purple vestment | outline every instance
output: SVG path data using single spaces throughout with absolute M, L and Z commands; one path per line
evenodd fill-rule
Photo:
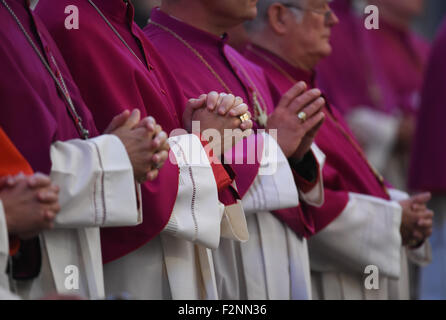
M 240 96 L 248 104 L 251 113 L 255 116 L 254 103 L 254 93 L 257 97 L 260 105 L 268 114 L 273 111 L 281 96 L 277 89 L 269 82 L 260 68 L 249 61 L 226 43 L 227 39 L 225 35 L 219 37 L 194 27 L 172 17 L 163 12 L 158 8 L 153 8 L 151 15 L 152 21 L 165 27 L 177 34 L 191 46 L 210 65 L 211 69 L 184 43 L 164 29 L 152 24 L 148 24 L 144 31 L 146 35 L 172 67 L 187 97 L 193 97 L 202 92 L 214 91 L 221 92 L 228 92 L 227 88 L 236 96 Z M 275 215 L 301 236 L 307 236 L 313 232 L 313 225 L 310 217 L 304 216 L 300 207 L 283 210 L 275 211 Z M 240 196 L 244 196 L 252 184 L 258 172 L 259 163 L 257 160 L 255 164 L 231 164 L 236 174 L 236 181 Z M 214 75 L 213 71 L 222 79 L 225 85 Z M 256 122 L 254 128 L 260 128 Z
M 377 177 L 365 159 L 364 155 L 338 110 L 327 101 L 324 111 L 326 118 L 315 139 L 316 143 L 326 156 L 326 160 L 323 170 L 324 191 L 325 201 L 322 207 L 318 208 L 310 206 L 304 206 L 303 211 L 314 218 L 315 233 L 321 230 L 342 213 L 349 200 L 349 192 L 369 195 L 388 200 L 389 198 L 383 183 Z M 299 81 L 305 81 L 310 88 L 315 88 L 315 73 L 307 72 L 293 66 L 272 53 L 256 46 L 247 46 L 245 56 L 263 68 L 266 74 L 283 94 Z
M 443 96 L 446 91 L 446 21 L 445 21 L 433 46 L 431 55 L 427 70 L 422 93 L 422 100 L 420 109 L 417 118 L 417 127 L 413 145 L 412 155 L 409 178 L 409 187 L 413 190 L 426 190 L 444 194 L 446 191 L 446 172 L 445 168 L 446 158 L 446 150 L 444 146 L 444 140 L 446 136 L 445 122 L 446 114 L 446 104 Z

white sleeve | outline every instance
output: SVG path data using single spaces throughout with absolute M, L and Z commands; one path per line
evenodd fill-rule
M 318 207 L 322 206 L 324 202 L 324 193 L 323 174 L 322 170 L 325 163 L 326 157 L 325 155 L 314 142 L 311 147 L 311 150 L 317 162 L 319 167 L 318 180 L 315 186 L 308 192 L 304 193 L 300 190 L 301 200 L 310 205 Z
M 310 254 L 313 268 L 317 271 L 345 270 L 362 273 L 367 265 L 374 265 L 378 267 L 380 274 L 390 277 L 398 278 L 400 274 L 400 264 L 401 242 L 400 229 L 402 210 L 398 202 L 385 200 L 375 197 L 350 192 L 348 204 L 340 215 L 323 230 L 309 240 Z
M 119 138 L 114 135 L 103 135 L 92 139 L 86 140 L 77 139 L 63 142 L 56 142 L 51 147 L 51 158 L 52 162 L 51 175 L 52 182 L 60 186 L 59 199 L 62 211 L 56 216 L 56 227 L 68 228 L 130 226 L 142 223 L 142 212 L 138 208 L 138 202 L 141 198 L 139 186 L 135 185 L 132 166 L 125 148 Z
M 266 133 L 262 133 L 264 141 L 259 172 L 254 181 L 242 200 L 245 213 L 250 214 L 262 211 L 268 211 L 296 207 L 299 203 L 299 197 L 293 174 L 289 165 L 288 161 L 275 139 Z
M 177 164 L 179 168 L 179 182 L 177 196 L 171 217 L 166 227 L 163 231 L 164 232 L 175 237 L 198 243 L 208 248 L 217 248 L 219 244 L 221 232 L 221 222 L 226 207 L 219 201 L 217 186 L 209 160 L 203 147 L 198 137 L 192 134 L 174 136 L 168 139 L 171 150 L 169 157 L 171 161 Z
M 0 289 L 7 286 L 8 282 L 6 272 L 8 262 L 9 254 L 9 242 L 6 218 L 2 202 L 0 199 Z

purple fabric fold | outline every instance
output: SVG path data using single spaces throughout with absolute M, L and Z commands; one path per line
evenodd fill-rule
M 446 91 L 446 21 L 445 19 L 433 46 L 423 86 L 421 106 L 417 118 L 417 127 L 415 136 L 413 146 L 409 178 L 409 187 L 413 190 L 419 191 L 422 190 L 444 194 L 446 191 L 446 171 L 444 167 L 446 160 L 446 149 L 444 146 L 444 140 L 446 136 L 446 128 L 445 124 L 446 114 L 446 106 L 443 95 Z

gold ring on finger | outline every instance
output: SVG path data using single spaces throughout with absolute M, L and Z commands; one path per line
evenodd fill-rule
M 239 116 L 239 118 L 242 122 L 250 120 L 250 117 L 248 113 L 244 113 L 244 114 Z
M 307 114 L 303 111 L 302 111 L 298 113 L 297 117 L 303 122 L 305 122 L 307 118 Z

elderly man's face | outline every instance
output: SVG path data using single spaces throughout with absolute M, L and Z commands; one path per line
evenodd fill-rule
M 330 15 L 330 8 L 327 0 L 309 0 L 301 2 L 293 0 L 288 3 L 287 7 L 292 15 L 289 15 L 287 20 L 289 41 L 292 50 L 300 51 L 305 50 L 307 55 L 312 55 L 321 58 L 330 55 L 332 49 L 330 43 L 331 28 L 339 22 L 333 11 Z M 301 9 L 295 8 L 291 5 L 300 3 L 304 4 Z
M 201 0 L 204 6 L 214 13 L 219 15 L 221 17 L 236 21 L 242 22 L 246 20 L 251 20 L 255 18 L 257 14 L 257 7 L 256 7 L 258 0 Z

